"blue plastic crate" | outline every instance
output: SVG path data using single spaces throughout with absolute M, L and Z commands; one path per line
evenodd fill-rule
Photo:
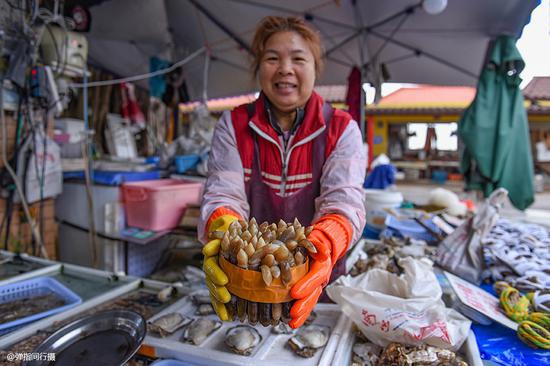
M 371 226 L 367 224 L 366 223 L 361 237 L 369 239 L 378 240 L 380 235 L 381 230 L 377 228 Z
M 93 170 L 93 179 L 94 183 L 106 185 L 117 186 L 123 183 L 128 182 L 151 180 L 160 179 L 160 171 L 132 172 L 109 171 Z M 66 172 L 62 174 L 65 179 L 73 178 L 80 179 L 85 179 L 84 171 L 77 171 L 75 172 Z
M 447 181 L 448 177 L 448 173 L 446 171 L 440 170 L 434 170 L 432 173 L 431 177 L 432 181 L 433 181 L 439 184 L 443 184 Z
M 0 304 L 18 300 L 27 297 L 43 295 L 45 290 L 53 293 L 63 299 L 65 305 L 52 309 L 24 317 L 13 321 L 0 324 L 0 330 L 9 328 L 34 321 L 69 309 L 81 303 L 82 299 L 77 295 L 56 280 L 50 277 L 40 277 L 5 285 L 0 287 Z
M 176 156 L 174 161 L 175 163 L 177 173 L 184 173 L 188 170 L 195 168 L 198 164 L 200 160 L 200 156 L 196 154 L 190 154 L 188 155 L 184 155 Z

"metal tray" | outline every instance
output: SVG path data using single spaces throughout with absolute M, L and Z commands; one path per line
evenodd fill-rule
M 0 250 L 0 286 L 44 275 L 49 275 L 58 271 L 61 266 L 61 264 L 51 261 L 31 256 L 24 253 L 17 255 L 11 252 Z
M 61 319 L 65 319 L 76 313 L 80 312 L 88 307 L 112 298 L 117 295 L 117 291 L 127 292 L 129 290 L 124 288 L 133 282 L 139 282 L 138 278 L 119 276 L 112 273 L 74 265 L 61 264 L 52 272 L 48 273 L 48 275 L 79 296 L 82 300 L 82 304 L 69 310 L 34 322 L 23 326 L 19 328 L 10 329 L 10 333 L 0 336 L 0 349 L 25 338 L 24 334 L 32 334 L 39 330 L 49 326 L 53 322 Z
M 124 299 L 138 293 L 156 294 L 160 290 L 170 285 L 159 281 L 143 280 L 128 277 L 122 279 L 128 282 L 117 288 L 86 301 L 79 306 L 66 312 L 43 319 L 0 338 L 0 349 L 15 352 L 31 352 L 49 336 L 70 322 L 102 310 L 122 309 L 126 306 L 116 306 L 117 301 Z M 152 312 L 154 314 L 164 309 L 172 303 L 168 301 L 166 305 L 160 306 Z M 177 298 L 183 295 L 176 295 Z
M 243 323 L 237 322 L 224 322 L 220 329 L 215 331 L 201 344 L 197 346 L 181 342 L 180 339 L 184 331 L 185 327 L 164 338 L 159 338 L 151 334 L 147 335 L 144 341 L 144 345 L 149 346 L 153 349 L 156 357 L 184 360 L 195 365 L 254 365 L 267 364 L 275 366 L 280 365 L 288 366 L 317 365 L 330 365 L 342 332 L 342 327 L 346 319 L 337 305 L 333 304 L 317 304 L 314 310 L 318 314 L 312 324 L 329 327 L 331 332 L 327 343 L 323 348 L 318 350 L 312 358 L 303 358 L 294 354 L 287 344 L 290 335 L 271 333 L 271 327 L 255 326 L 263 339 L 250 356 L 241 356 L 230 351 L 224 343 L 225 334 L 227 329 Z M 151 321 L 165 314 L 176 312 L 191 318 L 197 318 L 196 307 L 188 297 L 186 297 L 149 320 Z M 217 315 L 207 315 L 208 318 L 217 319 Z
M 49 337 L 33 351 L 37 353 L 54 353 L 56 366 L 73 365 L 86 366 L 109 365 L 122 365 L 131 358 L 138 349 L 144 339 L 146 331 L 145 319 L 136 312 L 124 310 L 108 310 L 91 315 L 73 322 L 60 329 Z M 22 365 L 35 366 L 48 365 L 51 361 L 32 361 Z

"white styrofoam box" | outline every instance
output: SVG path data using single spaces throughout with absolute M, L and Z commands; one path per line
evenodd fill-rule
M 333 365 L 350 365 L 352 359 L 353 347 L 356 337 L 352 330 L 352 326 L 353 322 L 347 317 L 342 328 L 344 329 L 342 337 L 340 337 L 340 342 L 337 347 L 332 362 Z M 475 336 L 471 329 L 468 336 L 458 353 L 464 357 L 469 366 L 484 366 L 483 362 L 480 355 Z
M 58 249 L 59 261 L 89 267 L 93 267 L 92 246 L 89 239 L 89 232 L 72 226 L 61 223 L 59 226 L 59 234 Z M 98 269 L 117 273 L 125 271 L 124 250 L 123 242 L 108 239 L 103 237 L 96 236 L 98 263 Z
M 65 133 L 69 134 L 69 143 L 75 143 L 79 142 L 83 140 L 83 136 L 82 132 L 84 132 L 84 121 L 79 119 L 67 118 L 60 118 L 55 120 L 55 128 L 59 129 Z
M 169 240 L 166 236 L 147 244 L 140 244 L 109 239 L 101 236 L 96 236 L 98 263 L 98 268 L 102 270 L 118 273 L 123 272 L 130 276 L 145 277 L 151 274 L 161 257 L 163 252 L 169 245 Z M 63 262 L 89 267 L 93 267 L 92 246 L 90 242 L 89 232 L 67 224 L 62 223 L 59 227 L 59 260 Z
M 55 213 L 58 220 L 72 224 L 87 230 L 89 229 L 88 212 L 88 204 L 85 184 L 78 182 L 64 182 L 62 195 L 58 196 L 55 202 Z M 96 232 L 105 233 L 105 204 L 113 202 L 119 202 L 119 187 L 113 186 L 91 185 L 94 207 L 94 217 Z
M 341 336 L 343 327 L 346 319 L 341 312 L 338 306 L 334 304 L 317 304 L 314 310 L 318 315 L 313 324 L 330 327 L 331 333 L 326 346 L 318 350 L 312 358 L 303 358 L 294 354 L 287 344 L 287 342 L 291 335 L 275 334 L 271 332 L 271 327 L 264 327 L 259 324 L 254 327 L 262 335 L 262 340 L 249 357 L 235 354 L 228 349 L 224 342 L 226 331 L 230 328 L 243 323 L 237 321 L 231 322 L 224 322 L 221 328 L 212 333 L 202 344 L 197 346 L 180 342 L 185 327 L 165 338 L 158 338 L 148 334 L 143 343 L 155 348 L 156 356 L 162 358 L 168 358 L 184 360 L 193 364 L 205 366 L 214 364 L 219 365 L 255 365 L 268 364 L 273 366 L 332 365 L 332 360 Z M 196 318 L 195 312 L 196 308 L 186 297 L 150 319 L 150 321 L 168 313 L 177 312 L 188 317 Z M 217 319 L 217 315 L 209 315 L 208 318 Z

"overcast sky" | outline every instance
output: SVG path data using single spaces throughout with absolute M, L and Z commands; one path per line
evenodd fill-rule
M 547 55 L 547 51 L 550 47 L 550 0 L 542 0 L 540 5 L 532 12 L 530 23 L 525 26 L 522 36 L 517 42 L 517 46 L 523 57 L 526 64 L 525 68 L 521 75 L 523 79 L 522 88 L 535 76 L 550 76 L 550 63 Z

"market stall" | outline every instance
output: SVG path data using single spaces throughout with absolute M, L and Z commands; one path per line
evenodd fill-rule
M 440 189 L 422 188 L 430 199 L 424 202 L 395 186 L 395 167 L 387 157 L 367 161 L 362 142 L 374 146 L 374 119 L 365 124 L 363 82 L 374 85 L 378 102 L 384 80 L 474 86 L 497 35 L 513 45 L 538 2 L 404 1 L 395 4 L 367 1 L 137 1 L 0 1 L 1 206 L 0 299 L 0 364 L 45 365 L 355 365 L 421 365 L 546 364 L 550 345 L 550 237 L 549 228 L 505 217 L 501 207 L 509 192 L 501 189 L 485 200 Z M 254 25 L 265 15 L 298 16 L 293 22 L 305 28 L 313 25 L 325 40 L 326 50 L 300 51 L 326 61 L 325 75 L 316 79 L 319 63 L 310 64 L 302 76 L 312 84 L 302 104 L 280 119 L 278 102 L 298 88 L 298 82 L 277 80 L 234 111 L 214 119 L 206 99 L 256 91 L 248 71 Z M 326 103 L 313 88 L 313 84 L 339 84 L 349 80 L 347 100 L 349 115 Z M 459 169 L 456 162 L 434 160 L 404 163 L 403 168 L 436 170 Z M 296 41 L 297 32 L 279 31 L 285 38 L 269 50 Z M 182 114 L 181 102 L 195 102 Z M 281 128 L 283 118 L 291 123 L 288 130 Z M 525 161 L 529 158 L 528 146 L 523 146 Z M 517 185 L 513 171 L 506 176 Z

